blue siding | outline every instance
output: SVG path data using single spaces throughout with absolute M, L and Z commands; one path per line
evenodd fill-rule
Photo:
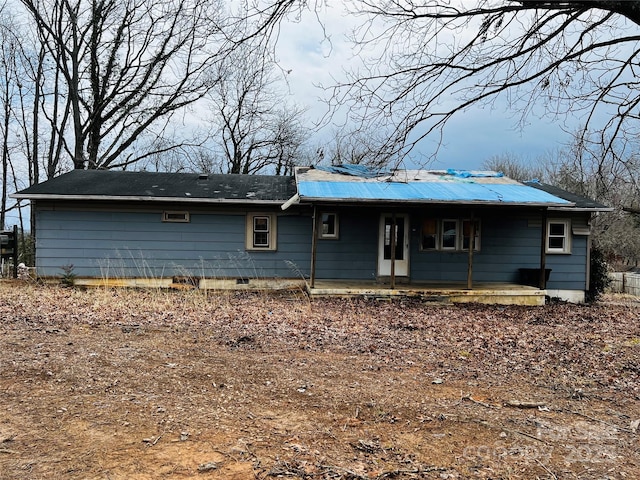
M 307 272 L 310 261 L 310 240 L 311 218 L 295 216 L 280 216 L 277 221 L 278 251 L 245 251 L 245 214 L 204 214 L 192 213 L 190 223 L 162 223 L 158 212 L 59 211 L 39 210 L 37 215 L 37 242 L 36 246 L 38 275 L 59 277 L 63 265 L 74 264 L 74 273 L 80 276 L 110 278 L 147 277 L 170 277 L 178 275 L 191 275 L 205 277 L 234 278 L 238 277 L 257 278 L 272 277 L 291 278 Z
M 342 279 L 375 280 L 377 275 L 378 237 L 378 229 L 380 214 L 376 212 L 361 211 L 356 214 L 345 212 L 338 213 L 339 223 L 339 239 L 318 239 L 316 261 L 316 279 Z
M 473 280 L 479 282 L 503 282 L 518 283 L 520 279 L 520 268 L 540 268 L 541 234 L 540 222 L 535 226 L 529 226 L 528 218 L 511 218 L 494 216 L 481 218 L 481 250 L 473 253 Z M 432 281 L 466 281 L 467 273 L 468 252 L 419 251 L 419 232 L 416 228 L 411 241 L 411 276 L 413 280 Z M 587 236 L 572 236 L 572 254 L 546 254 L 546 268 L 552 269 L 547 288 L 554 289 L 584 290 L 586 286 Z
M 279 215 L 277 222 L 277 251 L 245 251 L 245 213 L 191 213 L 191 221 L 187 223 L 162 223 L 159 212 L 126 212 L 49 210 L 37 209 L 37 267 L 39 276 L 60 276 L 63 265 L 74 264 L 74 273 L 80 276 L 110 278 L 192 276 L 226 278 L 295 278 L 301 275 L 308 276 L 310 268 L 312 222 L 309 215 Z M 539 268 L 541 233 L 540 218 L 532 217 L 533 222 L 522 216 L 510 216 L 496 210 L 481 217 L 481 250 L 474 253 L 473 278 L 475 282 L 520 282 L 519 268 Z M 339 221 L 339 239 L 317 239 L 316 279 L 373 280 L 377 277 L 379 210 L 362 208 L 337 210 Z M 419 246 L 422 211 L 415 210 L 410 218 L 410 279 L 416 281 L 466 282 L 468 252 L 420 251 Z M 584 290 L 588 241 L 587 236 L 573 236 L 571 255 L 548 254 L 546 264 L 552 271 L 548 285 L 550 289 Z M 462 218 L 468 215 L 442 209 L 437 214 L 437 218 Z M 574 218 L 584 223 L 586 216 Z

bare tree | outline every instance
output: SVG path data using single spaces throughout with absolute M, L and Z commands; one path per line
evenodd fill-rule
M 47 64 L 47 56 L 44 47 L 36 42 L 24 24 L 12 23 L 10 28 L 17 45 L 12 52 L 12 64 L 15 72 L 13 105 L 11 111 L 13 128 L 11 133 L 13 146 L 10 163 L 12 170 L 17 172 L 14 176 L 13 189 L 16 191 L 42 181 L 41 172 L 48 179 L 60 173 L 63 166 L 63 138 L 58 132 L 59 105 L 69 105 L 63 96 L 59 94 L 59 81 L 57 81 L 54 68 Z M 22 233 L 26 232 L 23 214 L 24 204 L 19 201 L 16 206 Z M 35 212 L 30 209 L 30 233 L 35 234 Z M 47 82 L 48 75 L 53 72 L 54 82 Z M 68 119 L 70 109 L 66 108 L 63 114 Z
M 282 175 L 291 171 L 299 150 L 308 135 L 303 125 L 303 110 L 287 104 L 282 80 L 267 47 L 263 45 L 246 44 L 214 67 L 213 76 L 219 80 L 210 93 L 212 122 L 214 130 L 213 137 L 225 163 L 219 166 L 223 173 L 250 174 L 270 172 Z
M 137 154 L 139 160 L 130 167 L 140 171 L 168 172 L 171 173 L 202 171 L 192 168 L 194 162 L 193 158 L 198 156 L 201 149 L 200 145 L 193 145 L 181 139 L 176 131 L 172 135 L 153 139 L 151 145 L 143 141 L 136 143 L 135 149 L 140 150 Z M 124 169 L 129 168 L 126 165 Z
M 328 140 L 321 145 L 317 147 L 315 158 L 310 159 L 312 164 L 316 162 L 327 163 L 332 165 L 349 164 L 358 164 L 365 165 L 375 168 L 384 168 L 389 162 L 389 157 L 380 151 L 378 147 L 382 144 L 387 137 L 374 129 L 368 131 L 355 128 L 334 128 L 333 132 Z
M 378 126 L 391 125 L 394 132 L 383 145 L 390 153 L 405 154 L 426 136 L 442 134 L 442 129 L 452 117 L 475 105 L 486 105 L 500 97 L 505 98 L 524 123 L 528 115 L 547 113 L 559 122 L 566 113 L 580 114 L 585 120 L 583 132 L 599 132 L 600 141 L 613 153 L 615 141 L 623 137 L 635 139 L 640 132 L 637 112 L 640 101 L 640 80 L 636 73 L 640 51 L 639 47 L 640 1 L 528 1 L 496 0 L 415 2 L 403 0 L 374 1 L 352 0 L 351 10 L 365 19 L 353 36 L 360 53 L 379 52 L 369 57 L 365 68 L 355 72 L 331 90 L 333 106 L 349 106 L 350 117 L 361 124 Z
M 554 163 L 547 158 L 541 157 L 534 160 L 522 158 L 515 154 L 509 153 L 495 155 L 483 162 L 482 167 L 486 169 L 502 173 L 506 176 L 515 180 L 522 182 L 528 181 L 536 179 L 542 182 L 549 182 L 555 176 Z
M 186 170 L 197 173 L 222 173 L 225 169 L 227 164 L 226 160 L 221 153 L 214 149 L 204 146 L 197 149 L 188 157 L 188 165 L 186 166 Z
M 589 197 L 613 208 L 612 212 L 600 213 L 592 219 L 593 241 L 601 250 L 609 262 L 618 264 L 637 265 L 640 260 L 640 223 L 637 217 L 629 213 L 637 208 L 640 195 L 640 158 L 637 154 L 629 153 L 622 155 L 618 152 L 612 153 L 605 144 L 595 145 L 578 141 L 559 153 L 550 172 L 548 182 L 577 194 Z
M 16 207 L 16 205 L 8 205 L 8 199 L 9 189 L 13 187 L 16 177 L 15 170 L 11 155 L 14 148 L 14 136 L 12 131 L 15 123 L 14 106 L 17 102 L 19 79 L 21 74 L 19 62 L 20 42 L 9 14 L 3 7 L 0 11 L 0 230 L 5 228 L 8 212 Z
M 640 260 L 640 219 L 640 205 L 637 200 L 640 196 L 640 156 L 632 154 L 623 157 L 619 153 L 615 155 L 608 152 L 606 146 L 580 142 L 578 138 L 575 143 L 565 148 L 552 151 L 541 157 L 533 159 L 524 159 L 512 154 L 503 154 L 494 156 L 483 163 L 484 168 L 502 172 L 511 178 L 521 181 L 525 181 L 533 179 L 562 188 L 573 193 L 591 198 L 613 208 L 612 212 L 601 212 L 592 218 L 592 238 L 594 243 L 603 253 L 608 262 L 616 264 L 637 265 Z
M 300 155 L 303 144 L 308 140 L 309 132 L 302 122 L 303 109 L 288 107 L 277 110 L 272 129 L 275 142 L 271 146 L 269 156 L 274 159 L 273 166 L 273 172 L 277 175 L 292 175 L 295 167 L 299 162 Z
M 239 14 L 231 14 L 220 0 L 21 0 L 34 19 L 40 41 L 55 64 L 55 79 L 51 80 L 54 90 L 48 98 L 55 104 L 42 107 L 56 131 L 57 142 L 50 143 L 50 155 L 55 155 L 59 146 L 71 157 L 75 168 L 109 168 L 124 167 L 140 159 L 130 147 L 144 135 L 160 135 L 173 115 L 201 99 L 219 79 L 210 75 L 210 66 L 223 59 L 239 44 L 250 41 L 267 41 L 283 16 L 297 6 L 297 2 L 286 0 L 272 2 L 262 7 L 246 4 Z

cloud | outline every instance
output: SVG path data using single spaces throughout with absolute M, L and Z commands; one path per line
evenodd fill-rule
M 436 134 L 422 141 L 413 152 L 413 162 L 418 166 L 424 165 L 437 149 L 436 162 L 429 165 L 438 168 L 479 168 L 483 162 L 493 156 L 509 152 L 523 159 L 533 159 L 570 142 L 572 136 L 547 118 L 530 117 L 526 126 L 518 129 L 518 113 L 511 110 L 505 99 L 498 98 L 490 107 L 473 107 L 453 117 L 445 129 L 442 143 L 438 145 L 440 139 Z M 327 106 L 323 101 L 329 94 L 319 86 L 329 87 L 346 78 L 343 71 L 358 69 L 364 59 L 354 55 L 353 45 L 347 38 L 363 19 L 347 13 L 342 7 L 322 5 L 319 12 L 305 11 L 295 20 L 282 25 L 277 46 L 277 58 L 282 70 L 289 72 L 287 76 L 292 99 L 295 103 L 308 107 L 307 117 L 313 122 L 321 119 L 327 112 Z M 334 127 L 328 126 L 316 134 L 321 137 L 331 135 Z M 569 119 L 569 131 L 573 122 L 577 128 L 578 121 Z M 375 57 L 376 51 L 368 51 L 368 55 Z

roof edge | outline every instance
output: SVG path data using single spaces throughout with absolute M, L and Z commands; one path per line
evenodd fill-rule
M 572 212 L 590 212 L 594 213 L 601 212 L 613 212 L 615 209 L 612 207 L 604 207 L 600 208 L 596 207 L 569 207 L 565 206 L 563 207 L 551 207 L 548 209 L 553 211 Z
M 323 197 L 307 197 L 299 196 L 299 203 L 324 203 L 363 204 L 379 204 L 383 203 L 406 204 L 426 204 L 449 205 L 470 205 L 493 206 L 509 206 L 530 207 L 565 208 L 569 211 L 576 211 L 574 207 L 574 203 L 568 201 L 563 203 L 539 202 L 507 202 L 476 200 L 462 200 L 456 201 L 452 200 L 398 199 L 373 199 L 351 198 L 333 197 L 335 198 Z
M 231 204 L 258 204 L 281 205 L 285 200 L 257 200 L 249 198 L 227 199 L 217 199 L 198 197 L 158 197 L 136 196 L 119 196 L 97 195 L 72 195 L 50 194 L 35 194 L 27 195 L 15 193 L 8 196 L 15 199 L 44 200 L 78 200 L 101 201 L 137 201 L 158 203 L 163 202 L 192 203 Z

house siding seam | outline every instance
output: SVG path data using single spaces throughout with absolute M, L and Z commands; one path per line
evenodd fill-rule
M 159 278 L 185 275 L 222 278 L 264 278 L 269 277 L 292 278 L 299 276 L 298 267 L 309 265 L 310 255 L 306 231 L 310 229 L 310 218 L 295 216 L 278 216 L 278 251 L 245 252 L 245 213 L 219 215 L 215 214 L 192 214 L 190 223 L 163 223 L 157 213 L 134 213 L 51 211 L 36 211 L 36 221 L 38 234 L 36 242 L 36 268 L 40 276 L 60 276 L 64 265 L 73 265 L 75 274 L 83 277 L 116 278 L 147 277 Z
M 343 211 L 338 213 L 340 225 L 339 232 L 339 239 L 318 239 L 317 246 L 316 278 L 320 279 L 359 280 L 375 280 L 377 276 L 378 236 L 379 213 L 365 210 L 356 215 Z
M 37 273 L 42 276 L 61 276 L 63 266 L 73 264 L 75 274 L 82 277 L 115 278 L 147 277 L 162 278 L 185 275 L 213 278 L 298 278 L 302 275 L 308 277 L 310 271 L 312 222 L 310 216 L 303 214 L 279 215 L 277 221 L 277 251 L 245 251 L 245 212 L 191 212 L 190 223 L 163 223 L 159 212 L 63 210 L 36 209 L 37 235 Z M 531 215 L 501 215 L 498 210 L 476 214 L 481 223 L 481 251 L 473 253 L 473 279 L 477 282 L 519 282 L 519 268 L 540 268 L 540 223 Z M 319 239 L 317 243 L 316 279 L 372 280 L 377 277 L 378 230 L 380 214 L 377 209 L 330 209 L 339 215 L 339 239 Z M 468 252 L 420 251 L 419 247 L 421 219 L 426 215 L 436 215 L 441 218 L 468 218 L 468 214 L 459 210 L 428 212 L 416 208 L 410 215 L 410 279 L 417 281 L 466 282 Z M 584 290 L 588 236 L 572 235 L 572 255 L 546 255 L 546 267 L 553 270 L 547 286 L 551 289 Z M 583 224 L 588 215 L 576 215 L 571 220 Z
M 540 268 L 540 243 L 541 237 L 540 228 L 530 228 L 526 219 L 511 219 L 507 221 L 493 217 L 478 217 L 481 222 L 481 250 L 473 253 L 473 280 L 479 282 L 503 282 L 518 283 L 520 279 L 520 268 Z M 446 282 L 465 281 L 467 273 L 468 252 L 419 251 L 419 228 L 412 228 L 411 249 L 411 279 L 421 281 L 441 281 Z M 553 269 L 547 286 L 554 289 L 585 290 L 585 279 L 584 268 L 587 249 L 587 237 L 572 236 L 572 255 L 557 255 L 547 254 L 546 259 L 546 268 Z M 414 221 L 419 223 L 419 218 L 415 216 Z

